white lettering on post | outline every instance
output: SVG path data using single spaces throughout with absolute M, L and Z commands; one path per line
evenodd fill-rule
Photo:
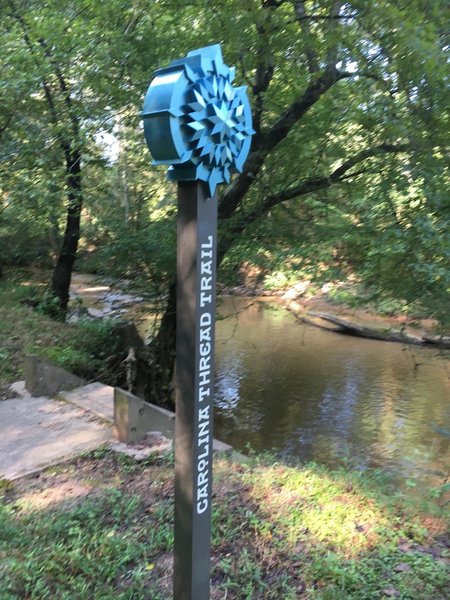
M 197 414 L 197 434 L 196 465 L 197 470 L 196 483 L 196 509 L 198 516 L 208 511 L 211 494 L 211 478 L 212 428 L 212 409 L 209 403 L 212 397 L 213 361 L 213 327 L 214 309 L 213 300 L 214 296 L 213 283 L 214 278 L 213 267 L 214 237 L 210 235 L 200 248 L 200 261 L 199 302 L 199 331 L 196 354 L 198 361 L 197 365 L 198 387 L 196 394 Z

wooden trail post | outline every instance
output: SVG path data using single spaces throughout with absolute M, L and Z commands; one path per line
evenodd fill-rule
M 214 346 L 216 267 L 217 200 L 206 197 L 204 184 L 198 182 L 179 182 L 178 198 L 177 297 L 177 329 L 176 354 L 175 491 L 174 586 L 174 599 L 179 600 L 208 600 L 209 594 L 212 465 Z
M 178 182 L 177 271 L 177 325 L 176 348 L 175 491 L 174 600 L 209 600 L 213 421 L 214 342 L 217 228 L 217 185 L 230 182 L 232 172 L 241 172 L 249 151 L 253 133 L 251 111 L 245 87 L 232 87 L 235 71 L 224 63 L 220 46 L 214 45 L 189 52 L 185 58 L 173 61 L 169 66 L 156 71 L 147 92 L 142 115 L 146 140 L 156 165 L 169 164 L 169 178 Z

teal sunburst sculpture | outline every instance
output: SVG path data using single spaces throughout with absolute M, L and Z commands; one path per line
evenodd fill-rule
M 208 184 L 210 196 L 214 195 L 217 185 L 224 182 L 229 183 L 232 172 L 241 172 L 249 152 L 253 133 L 251 111 L 245 87 L 232 87 L 235 69 L 224 65 L 220 45 L 214 45 L 190 52 L 185 58 L 173 61 L 167 68 L 157 70 L 147 92 L 143 113 L 145 138 L 154 159 L 153 164 L 169 164 L 169 179 L 180 181 L 200 180 Z

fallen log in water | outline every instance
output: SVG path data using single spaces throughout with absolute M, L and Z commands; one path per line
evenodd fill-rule
M 434 345 L 445 348 L 450 348 L 450 337 L 446 336 L 433 336 L 427 335 L 420 337 L 409 334 L 402 330 L 398 331 L 375 329 L 350 322 L 337 316 L 326 313 L 309 311 L 304 315 L 297 315 L 300 320 L 306 323 L 329 331 L 371 339 L 404 343 L 418 345 Z M 333 325 L 332 327 L 323 324 L 319 321 L 324 321 Z
M 423 337 L 424 343 L 429 344 L 437 345 L 438 346 L 446 349 L 450 349 L 450 336 L 436 335 L 431 336 L 429 335 L 424 335 Z

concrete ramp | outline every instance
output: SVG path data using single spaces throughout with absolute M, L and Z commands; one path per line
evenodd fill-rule
M 114 388 L 110 386 L 97 382 L 91 383 L 67 392 L 60 392 L 56 398 L 73 404 L 93 413 L 98 417 L 112 424 L 114 421 Z
M 32 397 L 21 384 L 14 384 L 14 392 L 22 395 L 13 399 L 0 402 L 0 478 L 13 479 L 35 472 L 85 451 L 92 450 L 112 440 L 112 428 L 110 424 L 97 418 L 93 414 L 78 406 L 44 397 Z

